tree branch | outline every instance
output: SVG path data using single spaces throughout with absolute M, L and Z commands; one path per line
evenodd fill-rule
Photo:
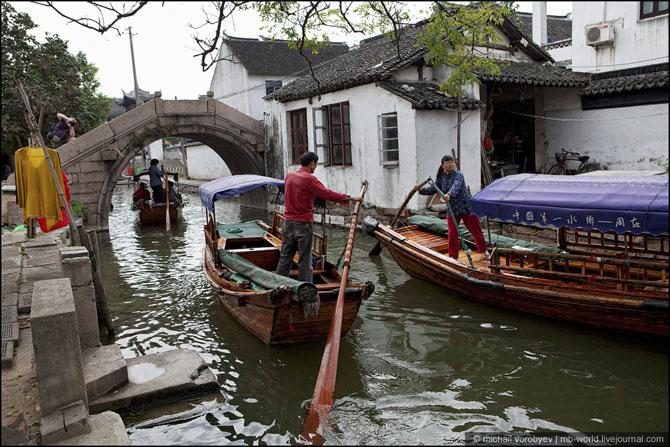
M 135 4 L 127 11 L 125 9 L 125 3 L 122 3 L 122 9 L 118 11 L 111 1 L 107 6 L 100 2 L 96 1 L 89 1 L 87 3 L 97 9 L 99 17 L 96 19 L 85 16 L 83 17 L 75 18 L 70 15 L 63 12 L 58 7 L 54 5 L 55 1 L 33 1 L 31 2 L 41 6 L 49 7 L 59 15 L 64 18 L 83 27 L 103 34 L 111 29 L 115 30 L 121 36 L 121 31 L 114 25 L 121 20 L 130 17 L 138 13 L 149 1 L 144 0 L 133 3 Z M 105 24 L 105 12 L 111 13 L 116 15 L 109 24 Z

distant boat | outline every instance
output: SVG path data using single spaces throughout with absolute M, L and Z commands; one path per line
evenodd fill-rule
M 139 211 L 140 226 L 165 225 L 166 219 L 166 202 L 158 202 L 152 201 L 140 203 L 132 203 L 133 210 Z M 180 201 L 176 202 L 172 201 L 169 205 L 170 222 L 174 223 L 182 219 L 183 202 Z M 132 177 L 136 185 L 142 176 L 149 176 L 148 171 L 145 170 Z M 175 186 L 175 191 L 179 191 L 178 173 L 167 173 L 168 176 L 172 175 Z
M 313 283 L 297 281 L 297 266 L 295 262 L 288 278 L 274 273 L 279 259 L 282 237 L 283 215 L 275 211 L 271 227 L 260 220 L 248 222 L 223 224 L 216 221 L 214 201 L 234 197 L 261 187 L 271 186 L 283 189 L 283 180 L 256 175 L 234 175 L 209 182 L 199 186 L 199 194 L 206 213 L 205 238 L 206 242 L 203 255 L 203 268 L 208 280 L 218 291 L 220 300 L 226 310 L 247 329 L 267 344 L 285 344 L 326 339 L 340 288 L 341 276 L 336 266 L 326 259 L 327 247 L 327 235 L 315 233 L 313 241 L 314 277 Z M 375 289 L 372 283 L 358 284 L 347 282 L 342 327 L 342 336 L 347 332 L 355 320 L 362 301 L 370 296 Z
M 498 179 L 473 197 L 471 205 L 474 214 L 501 222 L 559 229 L 558 246 L 546 246 L 492 234 L 487 244 L 492 254 L 490 261 L 481 253 L 467 253 L 461 250 L 458 261 L 447 256 L 448 244 L 445 220 L 414 215 L 405 227 L 393 228 L 368 218 L 365 223 L 366 230 L 381 242 L 401 268 L 413 277 L 432 283 L 468 298 L 517 311 L 623 333 L 667 339 L 669 334 L 668 321 L 668 176 L 624 177 L 613 178 L 577 176 L 566 177 L 520 174 Z

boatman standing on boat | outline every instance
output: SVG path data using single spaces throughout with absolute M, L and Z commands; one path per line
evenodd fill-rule
M 165 191 L 162 185 L 163 185 L 162 180 L 165 174 L 164 169 L 158 167 L 159 160 L 154 158 L 150 162 L 150 166 L 148 171 L 150 179 L 150 186 L 153 192 L 153 199 L 155 203 L 165 203 Z
M 445 155 L 442 159 L 436 175 L 435 183 L 440 190 L 445 193 L 444 199 L 451 206 L 456 222 L 447 213 L 448 231 L 448 256 L 458 260 L 460 244 L 457 227 L 461 219 L 474 239 L 477 251 L 487 253 L 485 240 L 478 217 L 471 213 L 470 206 L 471 196 L 464 179 L 463 173 L 457 170 L 454 158 L 450 155 Z M 425 195 L 433 195 L 438 191 L 430 184 L 420 189 L 418 194 Z
M 306 152 L 300 158 L 301 167 L 297 171 L 287 174 L 284 187 L 285 207 L 283 229 L 283 241 L 276 273 L 285 276 L 289 276 L 292 260 L 296 250 L 299 254 L 299 281 L 312 282 L 313 273 L 312 264 L 313 207 L 316 198 L 337 202 L 344 204 L 349 201 L 359 201 L 361 196 L 351 196 L 333 191 L 325 187 L 313 174 L 317 166 L 318 156 L 313 152 Z

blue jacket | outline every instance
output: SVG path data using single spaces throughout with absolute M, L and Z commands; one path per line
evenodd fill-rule
M 148 171 L 150 179 L 150 186 L 153 187 L 158 186 L 162 186 L 162 179 L 165 174 L 163 170 L 158 167 L 158 165 L 151 165 Z
M 448 174 L 441 173 L 435 181 L 435 183 L 442 192 L 450 195 L 449 203 L 456 219 L 470 214 L 470 209 L 469 205 L 471 197 L 468 187 L 466 185 L 462 172 L 458 171 L 454 171 Z M 437 192 L 433 185 L 423 187 L 419 190 L 419 194 L 424 195 L 431 195 Z

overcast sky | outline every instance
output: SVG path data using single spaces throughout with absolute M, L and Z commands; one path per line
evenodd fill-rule
M 151 2 L 135 16 L 125 19 L 120 24 L 123 30 L 132 26 L 135 59 L 139 88 L 150 91 L 162 90 L 163 99 L 194 99 L 208 91 L 214 67 L 203 73 L 200 65 L 200 58 L 193 57 L 199 50 L 192 36 L 205 30 L 193 30 L 189 25 L 198 26 L 204 22 L 203 7 L 208 6 L 210 2 Z M 71 53 L 83 52 L 99 70 L 100 91 L 107 96 L 120 97 L 123 90 L 127 92 L 133 90 L 133 77 L 128 32 L 120 36 L 112 30 L 103 35 L 68 21 L 54 13 L 50 8 L 27 2 L 11 2 L 16 10 L 28 13 L 38 26 L 33 33 L 42 42 L 46 32 L 58 35 L 68 42 Z M 236 16 L 224 26 L 224 31 L 231 36 L 244 37 L 256 37 L 260 34 L 269 35 L 267 31 L 262 31 L 260 20 L 252 13 L 244 13 Z M 562 15 L 571 12 L 573 2 L 547 2 L 547 14 Z M 350 45 L 360 40 L 360 36 L 332 35 L 331 41 L 345 41 Z M 81 2 L 58 2 L 70 11 L 81 8 Z M 412 4 L 412 11 L 418 12 L 427 7 L 425 2 L 405 2 Z M 520 12 L 531 12 L 532 2 L 518 2 Z

